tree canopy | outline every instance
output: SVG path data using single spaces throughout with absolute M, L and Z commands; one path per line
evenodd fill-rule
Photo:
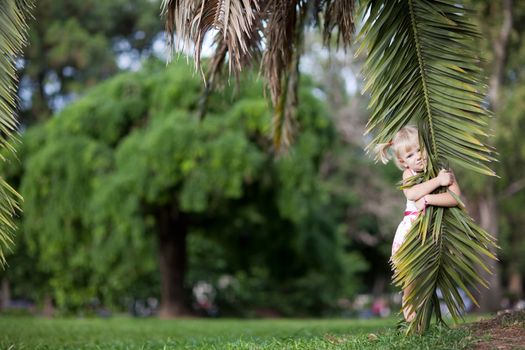
M 133 288 L 164 279 L 156 277 L 156 254 L 162 254 L 162 231 L 172 238 L 186 232 L 191 237 L 201 236 L 225 247 L 227 265 L 220 273 L 234 275 L 243 270 L 246 277 L 264 270 L 265 287 L 276 294 L 303 290 L 310 285 L 309 299 L 297 301 L 308 312 L 321 312 L 326 305 L 334 302 L 334 295 L 358 290 L 350 284 L 354 273 L 363 267 L 359 257 L 345 251 L 333 218 L 323 210 L 330 203 L 330 195 L 320 183 L 318 170 L 324 151 L 333 143 L 333 127 L 322 104 L 310 94 L 311 86 L 306 80 L 300 87 L 304 104 L 299 110 L 302 132 L 290 154 L 276 159 L 270 154 L 271 144 L 267 137 L 267 127 L 271 114 L 267 101 L 261 95 L 261 85 L 253 82 L 253 77 L 246 77 L 242 90 L 237 92 L 232 88 L 210 96 L 208 117 L 201 122 L 197 116 L 201 89 L 200 81 L 182 64 L 174 64 L 167 70 L 156 61 L 139 72 L 120 75 L 93 89 L 43 125 L 27 129 L 18 153 L 23 167 L 11 169 L 11 177 L 21 179 L 20 190 L 25 199 L 20 233 L 37 261 L 40 273 L 50 275 L 51 284 L 40 289 L 51 292 L 60 308 L 73 309 L 91 298 L 99 298 L 109 303 L 120 303 L 124 295 L 133 295 Z M 333 286 L 316 297 L 315 282 Z M 187 260 L 180 266 L 173 262 L 172 267 L 186 273 Z M 187 295 L 188 282 L 185 277 L 180 287 Z

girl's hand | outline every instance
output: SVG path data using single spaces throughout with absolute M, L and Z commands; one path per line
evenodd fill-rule
M 441 169 L 437 177 L 437 178 L 439 182 L 440 186 L 450 186 L 454 181 L 454 177 L 453 173 L 444 169 Z
M 419 211 L 423 210 L 426 206 L 426 201 L 425 196 L 424 196 L 415 202 L 415 205 L 418 211 Z

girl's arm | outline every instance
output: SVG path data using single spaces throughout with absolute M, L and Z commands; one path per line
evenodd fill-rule
M 403 190 L 404 193 L 407 199 L 412 201 L 416 201 L 427 195 L 431 193 L 436 189 L 441 186 L 450 186 L 453 182 L 453 174 L 445 170 L 441 170 L 437 177 L 431 179 L 424 182 Z M 412 175 L 408 169 L 403 172 L 403 180 L 409 179 Z
M 419 199 L 416 203 L 416 207 L 420 210 L 425 207 L 425 199 L 426 201 L 426 205 L 430 205 L 444 207 L 453 207 L 458 205 L 458 203 L 452 195 L 447 192 L 443 193 L 437 194 L 428 194 Z M 453 182 L 449 187 L 448 185 L 448 190 L 454 193 L 458 197 L 462 194 L 459 186 L 455 178 Z

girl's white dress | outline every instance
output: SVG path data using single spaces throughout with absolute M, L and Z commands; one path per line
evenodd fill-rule
M 407 200 L 405 212 L 405 216 L 398 226 L 395 234 L 392 246 L 392 253 L 391 251 L 392 256 L 395 254 L 403 242 L 406 235 L 419 214 L 420 213 L 416 206 L 415 201 Z
M 394 266 L 395 264 L 393 258 L 394 255 L 400 247 L 404 240 L 406 235 L 409 231 L 413 223 L 416 219 L 420 213 L 416 206 L 415 202 L 407 199 L 405 212 L 404 213 L 404 218 L 398 226 L 395 234 L 392 246 L 391 255 L 391 261 Z M 411 171 L 413 176 L 417 174 L 413 171 Z

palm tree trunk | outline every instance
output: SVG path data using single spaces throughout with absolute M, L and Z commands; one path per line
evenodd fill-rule
M 179 212 L 171 206 L 167 206 L 158 211 L 157 218 L 157 234 L 159 249 L 159 264 L 161 276 L 161 304 L 159 314 L 160 318 L 170 318 L 183 315 L 187 315 L 190 313 L 187 304 L 187 299 L 184 284 L 187 257 L 186 246 L 187 231 L 188 229 L 184 215 Z

